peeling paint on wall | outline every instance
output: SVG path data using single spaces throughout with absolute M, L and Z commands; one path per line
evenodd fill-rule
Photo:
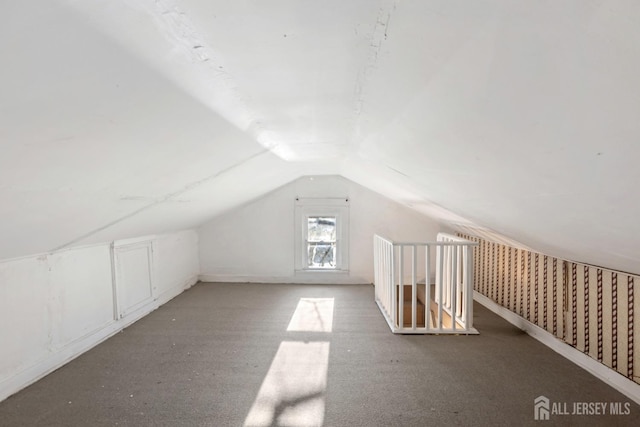
M 355 97 L 354 116 L 357 123 L 364 107 L 366 87 L 368 80 L 377 67 L 380 53 L 383 43 L 388 37 L 388 28 L 393 12 L 396 8 L 397 4 L 397 0 L 389 1 L 384 7 L 380 7 L 372 32 L 368 35 L 369 49 L 369 53 L 367 61 L 358 74 L 355 90 L 354 89 Z

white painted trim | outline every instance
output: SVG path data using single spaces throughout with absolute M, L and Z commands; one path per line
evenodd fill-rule
M 113 320 L 116 321 L 119 319 L 119 315 L 120 309 L 118 300 L 118 296 L 116 276 L 116 256 L 114 243 L 113 242 L 109 245 L 110 247 L 111 276 L 112 291 L 113 301 Z
M 42 252 L 10 258 L 0 259 L 0 264 L 16 262 L 24 260 L 46 257 L 52 256 L 58 254 L 71 251 L 87 249 L 95 247 L 105 246 L 111 244 L 108 242 L 102 242 L 98 243 L 69 247 L 66 247 L 46 252 Z
M 0 402 L 37 381 L 96 346 L 161 306 L 193 285 L 197 282 L 197 276 L 194 275 L 160 295 L 157 300 L 129 314 L 117 321 L 111 321 L 102 328 L 79 339 L 75 340 L 56 351 L 51 353 L 49 357 L 43 359 L 0 382 Z
M 354 284 L 371 284 L 371 280 L 360 277 L 353 277 L 335 272 L 326 275 L 322 273 L 315 272 L 306 274 L 298 273 L 294 276 L 253 276 L 245 275 L 215 274 L 211 273 L 199 275 L 199 280 L 203 282 L 234 283 L 284 283 L 289 284 L 293 283 L 298 284 L 343 284 L 347 285 Z
M 150 235 L 146 236 L 142 236 L 133 238 L 122 239 L 113 241 L 113 244 L 116 249 L 120 247 L 125 246 L 134 245 L 140 243 L 151 242 L 158 239 L 159 235 Z
M 61 253 L 78 250 L 86 249 L 106 245 L 113 245 L 117 246 L 135 243 L 139 241 L 158 240 L 164 237 L 189 231 L 195 230 L 197 229 L 180 229 L 182 230 L 171 231 L 160 234 L 149 235 L 140 237 L 123 239 L 112 241 L 108 241 L 72 246 L 66 246 L 48 251 L 8 258 L 0 259 L 0 264 L 20 261 L 23 260 L 50 256 Z
M 32 384 L 109 338 L 155 309 L 155 307 L 149 307 L 148 310 L 140 311 L 118 321 L 111 322 L 108 326 L 94 333 L 63 347 L 58 351 L 53 353 L 48 357 L 6 379 L 0 383 L 0 401 L 1 401 L 24 388 Z
M 102 330 L 106 328 L 116 321 L 110 317 L 109 319 L 98 326 L 80 336 L 76 338 L 69 339 L 62 343 L 55 345 L 51 345 L 50 349 L 57 352 L 75 344 L 81 342 L 87 338 L 98 333 Z
M 161 306 L 183 292 L 189 289 L 193 286 L 198 282 L 198 275 L 194 275 L 181 282 L 179 286 L 173 287 L 162 292 L 155 298 L 156 303 Z
M 514 325 L 545 345 L 606 383 L 640 405 L 640 385 L 632 381 L 610 368 L 571 346 L 542 328 L 532 323 L 506 308 L 499 305 L 486 296 L 474 291 L 474 299 L 479 303 Z
M 329 207 L 343 207 L 349 205 L 349 197 L 345 195 L 346 196 L 340 197 L 302 197 L 296 196 L 295 201 L 296 206 L 306 207 L 306 206 Z

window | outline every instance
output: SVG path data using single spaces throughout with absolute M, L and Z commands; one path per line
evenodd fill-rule
M 337 220 L 336 216 L 311 216 L 306 218 L 307 222 L 306 255 L 307 255 L 306 264 L 307 268 L 336 268 L 336 230 Z
M 296 222 L 295 244 L 296 258 L 295 263 L 297 271 L 348 271 L 348 198 L 296 198 L 296 212 L 295 216 Z

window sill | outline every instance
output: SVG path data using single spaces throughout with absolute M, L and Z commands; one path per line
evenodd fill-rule
M 349 270 L 333 269 L 326 269 L 318 268 L 316 269 L 301 269 L 295 270 L 295 274 L 298 275 L 312 274 L 312 275 L 325 273 L 334 274 L 343 274 L 347 275 L 349 272 Z

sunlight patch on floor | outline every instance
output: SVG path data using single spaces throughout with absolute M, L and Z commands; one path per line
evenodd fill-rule
M 331 332 L 333 323 L 334 298 L 301 298 L 287 328 L 287 331 L 294 332 Z
M 248 427 L 267 426 L 297 426 L 301 427 L 322 426 L 325 412 L 325 392 L 326 388 L 330 342 L 300 342 L 282 341 L 249 413 L 243 425 Z

